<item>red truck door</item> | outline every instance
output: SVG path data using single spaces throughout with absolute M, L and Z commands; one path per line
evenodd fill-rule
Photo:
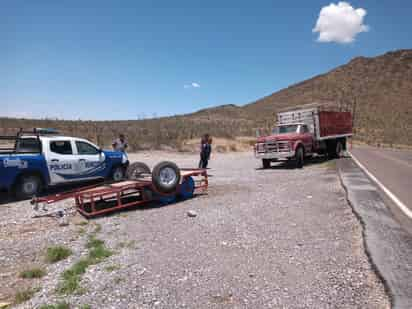
M 313 136 L 310 132 L 307 126 L 308 125 L 301 125 L 300 128 L 301 139 L 305 149 L 305 154 L 309 154 L 313 152 Z

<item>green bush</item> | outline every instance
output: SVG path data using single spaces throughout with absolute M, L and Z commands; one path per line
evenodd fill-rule
M 25 290 L 19 291 L 15 294 L 14 301 L 15 304 L 20 304 L 27 301 L 32 298 L 34 294 L 39 290 L 37 289 L 32 289 L 30 288 Z
M 69 309 L 70 307 L 71 306 L 67 303 L 64 302 L 60 303 L 52 305 L 43 305 L 38 308 L 40 309 Z
M 43 277 L 46 273 L 44 269 L 37 267 L 35 268 L 25 270 L 20 273 L 20 277 L 23 278 L 30 279 L 35 278 L 39 278 Z
M 57 291 L 61 294 L 71 294 L 77 291 L 78 292 L 80 287 L 81 275 L 85 273 L 87 269 L 90 265 L 96 264 L 103 260 L 103 259 L 112 255 L 112 252 L 105 247 L 104 241 L 97 239 L 93 236 L 91 236 L 86 246 L 89 248 L 89 253 L 87 257 L 81 259 L 70 267 L 70 268 L 63 272 L 62 276 L 63 280 L 58 286 Z
M 72 252 L 69 248 L 59 245 L 57 246 L 55 246 L 47 248 L 46 255 L 46 261 L 49 263 L 55 263 L 64 259 L 65 259 L 72 254 Z

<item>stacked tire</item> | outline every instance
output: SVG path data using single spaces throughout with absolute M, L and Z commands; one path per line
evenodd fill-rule
M 152 182 L 153 185 L 158 192 L 165 195 L 175 193 L 180 182 L 181 176 L 180 170 L 178 166 L 174 163 L 169 161 L 164 161 L 159 163 L 150 172 L 150 168 L 144 163 L 140 162 L 135 162 L 130 165 L 127 171 L 127 178 L 133 180 L 140 180 L 147 176 L 151 176 Z

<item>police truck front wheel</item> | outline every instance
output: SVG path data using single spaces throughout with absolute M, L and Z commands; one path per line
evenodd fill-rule
M 30 198 L 37 195 L 41 192 L 42 188 L 42 181 L 40 177 L 35 175 L 25 175 L 21 176 L 16 185 L 15 192 L 17 198 L 19 199 L 23 199 Z

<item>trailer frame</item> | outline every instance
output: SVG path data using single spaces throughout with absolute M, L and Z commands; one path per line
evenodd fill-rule
M 41 197 L 35 197 L 30 201 L 36 210 L 41 205 L 49 205 L 63 200 L 74 199 L 76 210 L 86 218 L 90 218 L 101 215 L 118 211 L 124 209 L 143 205 L 169 197 L 172 199 L 179 196 L 187 183 L 189 182 L 194 185 L 189 190 L 206 192 L 208 185 L 208 175 L 206 169 L 194 168 L 181 168 L 181 181 L 174 192 L 167 194 L 158 191 L 153 184 L 149 174 L 145 175 L 140 179 L 136 180 L 128 180 L 112 183 L 97 184 L 80 188 L 65 192 L 53 194 Z M 188 179 L 193 178 L 193 182 Z M 102 208 L 100 206 L 107 206 Z

